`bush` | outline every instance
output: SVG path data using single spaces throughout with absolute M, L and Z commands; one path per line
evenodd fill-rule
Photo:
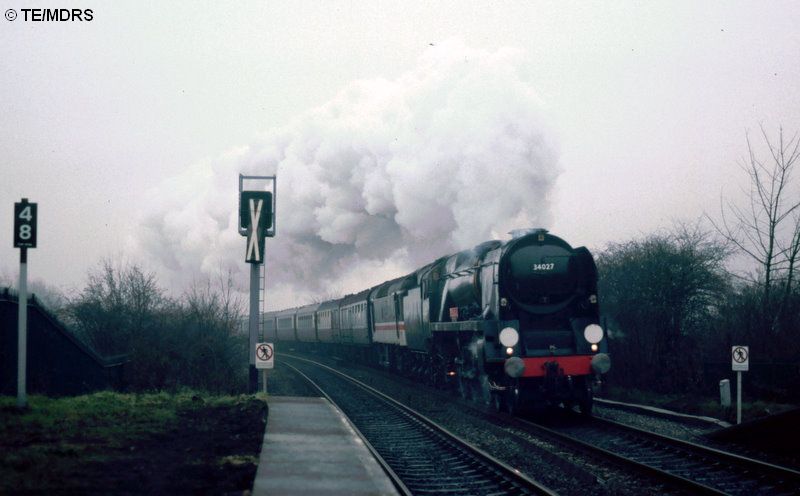
M 702 371 L 702 357 L 697 345 L 698 338 L 708 332 L 708 326 L 718 312 L 718 306 L 727 288 L 724 269 L 725 249 L 698 230 L 682 229 L 675 233 L 649 236 L 643 239 L 612 245 L 598 257 L 599 289 L 602 313 L 609 331 L 609 346 L 614 359 L 611 378 L 618 384 L 664 392 L 697 389 Z
M 218 277 L 214 284 L 209 280 L 198 282 L 179 300 L 169 299 L 158 285 L 154 274 L 146 272 L 136 265 L 117 265 L 105 260 L 98 270 L 90 274 L 87 286 L 66 308 L 78 334 L 100 353 L 106 355 L 129 354 L 131 359 L 125 370 L 125 382 L 128 388 L 135 391 L 157 390 L 190 387 L 209 391 L 234 393 L 244 391 L 247 383 L 247 338 L 236 333 L 243 308 L 235 292 L 231 273 Z

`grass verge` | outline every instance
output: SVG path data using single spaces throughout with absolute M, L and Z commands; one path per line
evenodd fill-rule
M 239 492 L 251 488 L 266 421 L 266 403 L 253 396 L 213 396 L 187 390 L 180 393 L 126 394 L 107 392 L 64 398 L 30 397 L 28 410 L 19 413 L 13 397 L 0 397 L 0 494 L 18 494 L 46 492 L 91 494 L 130 493 L 142 494 Z

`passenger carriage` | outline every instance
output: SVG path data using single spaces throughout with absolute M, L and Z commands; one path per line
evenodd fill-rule
M 317 342 L 317 319 L 316 314 L 317 310 L 320 305 L 317 303 L 304 306 L 297 309 L 295 320 L 297 341 L 305 344 L 304 348 L 309 349 L 314 349 Z
M 339 341 L 339 300 L 324 302 L 317 308 L 317 338 L 319 343 L 330 344 Z
M 296 309 L 293 308 L 277 312 L 276 317 L 277 342 L 296 342 L 295 321 Z

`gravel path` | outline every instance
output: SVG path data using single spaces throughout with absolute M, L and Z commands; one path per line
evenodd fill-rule
M 700 444 L 708 444 L 708 440 L 704 436 L 719 429 L 717 425 L 710 424 L 706 426 L 693 422 L 674 420 L 607 407 L 595 404 L 594 412 L 596 416 L 616 421 L 620 423 L 647 430 L 660 434 Z

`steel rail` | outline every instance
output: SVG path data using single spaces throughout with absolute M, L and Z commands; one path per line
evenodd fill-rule
M 494 422 L 500 421 L 529 433 L 572 448 L 587 454 L 610 460 L 618 465 L 635 471 L 695 494 L 725 495 L 738 494 L 751 494 L 753 489 L 744 489 L 740 491 L 720 488 L 718 483 L 702 481 L 660 468 L 651 462 L 640 461 L 623 454 L 524 419 L 494 412 L 488 413 L 487 409 L 464 401 L 456 400 L 462 405 L 490 418 Z M 761 461 L 713 448 L 640 429 L 604 419 L 593 417 L 593 422 L 623 429 L 641 436 L 646 436 L 655 445 L 667 445 L 686 451 L 685 458 L 697 463 L 704 458 L 712 457 L 716 460 L 707 463 L 708 468 L 703 470 L 703 475 L 717 469 L 721 466 L 736 467 L 742 472 L 741 476 L 734 474 L 731 478 L 745 478 L 744 474 L 755 474 L 752 478 L 761 483 L 758 493 L 771 494 L 800 494 L 800 472 L 793 469 Z M 764 474 L 771 474 L 771 480 L 764 479 Z M 585 423 L 587 419 L 575 416 Z M 343 376 L 338 370 L 330 369 Z
M 473 459 L 489 468 L 491 472 L 508 480 L 510 484 L 533 494 L 556 495 L 557 493 L 525 475 L 521 471 L 506 464 L 449 431 L 424 415 L 366 384 L 350 376 L 319 362 L 293 355 L 283 354 L 284 357 L 291 358 L 308 363 L 325 370 L 356 386 L 395 410 L 403 413 L 443 439 L 446 444 L 468 454 Z M 326 395 L 332 403 L 336 404 L 330 397 Z
M 513 419 L 535 434 L 572 445 L 578 449 L 596 453 L 637 470 L 647 473 L 697 494 L 735 495 L 740 494 L 797 494 L 800 486 L 800 473 L 794 470 L 651 432 L 604 419 L 593 418 L 587 425 L 585 418 L 582 425 L 552 429 L 524 419 Z M 618 443 L 624 437 L 609 433 L 613 428 L 646 440 L 638 445 Z M 764 477 L 774 473 L 772 478 Z M 667 465 L 663 469 L 657 465 Z M 601 447 L 599 443 L 609 447 Z
M 404 496 L 412 496 L 413 494 L 403 482 L 401 479 L 378 452 L 365 436 L 349 418 L 329 395 L 314 381 L 301 371 L 290 364 L 286 363 L 286 365 L 306 380 L 324 397 L 342 413 L 348 420 L 350 426 L 358 436 L 387 475 L 397 490 Z
M 654 442 L 673 447 L 691 454 L 697 454 L 711 461 L 713 465 L 725 464 L 741 474 L 753 474 L 748 479 L 774 485 L 778 491 L 784 492 L 788 490 L 792 492 L 800 491 L 800 471 L 790 468 L 770 463 L 685 440 L 680 439 L 624 424 L 609 419 L 593 418 L 593 422 L 602 426 L 606 426 L 648 439 Z
M 517 423 L 523 430 L 556 443 L 569 446 L 574 449 L 590 455 L 597 456 L 611 461 L 616 464 L 657 479 L 674 487 L 687 490 L 693 494 L 716 495 L 727 495 L 727 493 L 701 483 L 638 461 L 610 450 L 530 421 L 515 417 L 504 420 Z

